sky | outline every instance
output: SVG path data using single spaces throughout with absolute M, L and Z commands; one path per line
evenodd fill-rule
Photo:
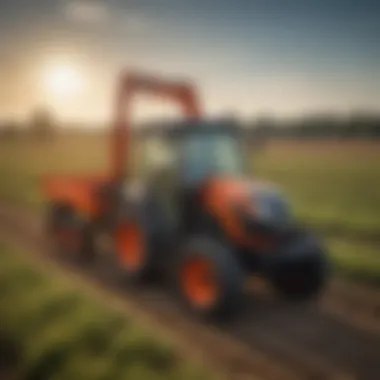
M 307 112 L 349 112 L 353 110 L 380 111 L 380 1 L 369 0 L 188 0 L 0 0 L 0 117 L 24 117 L 36 106 L 49 106 L 62 118 L 69 120 L 97 120 L 110 118 L 117 75 L 122 68 L 130 67 L 178 78 L 192 79 L 198 87 L 207 114 L 233 113 L 245 118 L 264 114 L 295 115 Z M 138 100 L 136 113 L 140 115 L 153 115 L 177 112 L 167 103 Z

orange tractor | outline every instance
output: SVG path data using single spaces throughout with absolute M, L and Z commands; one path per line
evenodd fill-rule
M 79 260 L 87 265 L 93 265 L 100 260 L 111 262 L 123 278 L 136 284 L 153 277 L 169 279 L 186 305 L 200 316 L 217 317 L 235 312 L 241 300 L 246 277 L 255 274 L 264 276 L 282 296 L 295 299 L 307 299 L 319 293 L 326 280 L 328 262 L 324 248 L 312 234 L 298 227 L 291 214 L 287 201 L 275 187 L 268 183 L 254 179 L 250 180 L 243 146 L 244 134 L 241 128 L 230 122 L 202 120 L 202 112 L 194 87 L 184 82 L 174 83 L 143 75 L 124 73 L 121 78 L 116 99 L 115 118 L 111 141 L 111 170 L 107 175 L 84 178 L 80 177 L 48 176 L 43 179 L 44 192 L 49 202 L 48 225 L 49 234 L 60 254 Z M 137 149 L 131 145 L 131 101 L 138 92 L 162 96 L 178 102 L 186 117 L 185 122 L 159 127 L 140 129 Z M 132 150 L 139 150 L 138 160 L 133 160 Z

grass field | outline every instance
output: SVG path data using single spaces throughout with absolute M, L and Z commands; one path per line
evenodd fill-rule
M 39 180 L 42 175 L 48 173 L 84 173 L 101 171 L 106 169 L 108 163 L 107 159 L 107 144 L 103 139 L 95 137 L 78 137 L 74 138 L 68 137 L 62 137 L 57 140 L 50 142 L 38 142 L 26 140 L 6 142 L 0 140 L 0 197 L 5 200 L 34 207 L 38 207 L 43 201 L 39 187 Z
M 284 189 L 295 207 L 296 214 L 304 221 L 327 229 L 380 236 L 380 142 L 361 142 L 275 142 L 269 145 L 266 150 L 255 157 L 255 164 L 258 175 L 269 179 L 281 185 Z
M 118 379 L 191 380 L 214 379 L 216 375 L 197 363 L 180 355 L 177 348 L 163 337 L 163 333 L 152 327 L 143 326 L 130 315 L 128 316 L 104 306 L 103 301 L 82 292 L 80 286 L 71 280 L 38 267 L 33 258 L 27 259 L 27 255 L 16 251 L 0 242 L 0 348 L 2 355 L 9 357 L 8 363 L 2 360 L 0 364 L 0 377 L 6 379 L 3 366 L 7 365 L 8 373 L 19 379 L 54 379 L 58 380 L 87 379 L 95 380 Z M 5 347 L 4 336 L 8 339 Z
M 274 182 L 283 188 L 294 207 L 296 215 L 304 222 L 328 233 L 328 243 L 338 268 L 344 273 L 359 279 L 366 279 L 375 284 L 380 284 L 380 255 L 377 248 L 371 245 L 358 243 L 351 238 L 358 236 L 380 237 L 380 143 L 367 141 L 325 142 L 291 142 L 272 142 L 263 150 L 252 154 L 252 158 L 255 175 Z M 38 208 L 43 199 L 39 190 L 38 179 L 43 173 L 54 172 L 82 173 L 104 171 L 107 167 L 108 139 L 92 136 L 75 138 L 66 136 L 48 143 L 27 141 L 0 142 L 0 197 L 5 200 Z

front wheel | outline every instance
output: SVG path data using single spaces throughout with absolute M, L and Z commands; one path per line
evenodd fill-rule
M 275 290 L 280 296 L 289 300 L 298 301 L 306 301 L 315 298 L 320 294 L 328 279 L 330 271 L 330 265 L 326 251 L 318 239 L 307 232 L 297 238 L 298 239 L 279 255 L 277 255 L 270 268 L 269 275 L 270 280 Z
M 237 310 L 242 298 L 243 290 L 244 275 L 240 265 L 233 251 L 218 241 L 207 237 L 197 237 L 191 239 L 185 243 L 181 250 L 177 274 L 179 293 L 186 306 L 193 312 L 203 318 L 207 318 L 218 319 L 222 317 L 232 316 Z
M 291 301 L 305 301 L 313 299 L 319 296 L 326 282 L 327 272 L 327 264 L 322 256 L 308 259 L 300 259 L 297 261 L 290 263 L 285 263 L 272 274 L 272 284 L 277 292 L 281 297 Z

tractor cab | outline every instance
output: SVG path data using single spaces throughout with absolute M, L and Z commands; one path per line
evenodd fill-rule
M 205 185 L 210 179 L 218 177 L 225 177 L 237 179 L 246 177 L 249 172 L 246 160 L 241 128 L 232 122 L 219 121 L 212 122 L 188 123 L 177 124 L 160 128 L 156 125 L 145 128 L 140 132 L 137 175 L 141 178 L 148 190 L 165 209 L 170 214 L 179 222 L 186 224 L 186 230 L 189 230 L 189 220 L 196 220 L 198 211 L 200 207 L 199 198 Z
M 181 187 L 195 187 L 211 176 L 219 175 L 224 176 L 242 177 L 248 174 L 247 162 L 244 151 L 241 129 L 233 123 L 219 122 L 201 122 L 203 123 L 182 124 L 161 128 L 156 126 L 147 128 L 140 133 L 140 145 L 138 162 L 139 172 L 144 178 L 161 176 L 165 172 L 175 176 Z
M 239 138 L 239 133 L 236 126 L 232 125 L 224 125 L 217 123 L 213 124 L 207 124 L 188 128 L 182 134 L 178 142 L 180 148 L 181 156 L 179 161 L 180 171 L 180 176 L 184 185 L 190 187 L 197 186 L 204 181 L 213 176 L 227 176 L 240 177 L 248 174 L 241 142 Z

